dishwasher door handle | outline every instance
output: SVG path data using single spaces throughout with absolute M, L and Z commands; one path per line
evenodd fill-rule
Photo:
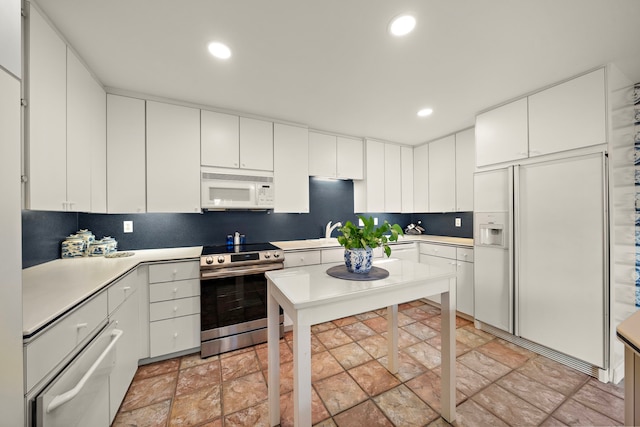
M 50 413 L 66 403 L 76 397 L 96 370 L 100 364 L 114 347 L 123 334 L 123 330 L 115 329 L 111 333 L 111 340 L 108 345 L 80 380 L 73 388 L 65 392 L 54 397 L 47 407 L 46 412 Z

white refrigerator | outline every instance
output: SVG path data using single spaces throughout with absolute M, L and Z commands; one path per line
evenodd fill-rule
M 607 206 L 606 157 L 603 152 L 567 158 L 519 165 L 474 174 L 474 281 L 475 290 L 474 309 L 477 320 L 601 368 L 605 368 L 608 324 L 608 260 L 607 239 L 608 221 Z

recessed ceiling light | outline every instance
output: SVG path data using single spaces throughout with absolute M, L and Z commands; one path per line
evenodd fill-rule
M 231 55 L 231 51 L 229 47 L 222 43 L 218 42 L 211 42 L 208 46 L 209 52 L 214 56 L 221 59 L 228 59 Z
M 416 23 L 416 19 L 411 15 L 406 14 L 395 17 L 391 22 L 389 26 L 389 30 L 392 35 L 397 36 L 403 36 L 411 32 L 415 27 Z
M 426 117 L 432 114 L 433 113 L 433 109 L 429 108 L 425 108 L 418 111 L 417 114 L 420 117 Z

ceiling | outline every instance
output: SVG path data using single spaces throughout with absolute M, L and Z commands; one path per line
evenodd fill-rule
M 479 111 L 607 63 L 614 63 L 632 82 L 640 82 L 640 0 L 392 0 L 36 0 L 40 6 L 105 87 L 307 125 L 311 128 L 360 137 L 369 137 L 406 144 L 420 144 L 471 126 Z M 386 29 L 393 16 L 409 11 L 417 17 L 417 28 L 405 38 L 391 38 Z M 226 62 L 208 55 L 207 44 L 214 40 L 226 42 L 234 53 Z M 425 106 L 435 110 L 431 117 L 419 118 L 415 112 Z

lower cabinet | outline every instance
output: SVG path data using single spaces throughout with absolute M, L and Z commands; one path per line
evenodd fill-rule
M 457 272 L 456 303 L 458 312 L 471 316 L 474 316 L 473 302 L 474 298 L 473 291 L 473 249 L 467 248 L 441 245 L 429 243 L 420 243 L 420 250 L 419 261 L 422 263 Z M 440 303 L 440 295 L 428 298 L 428 299 L 435 302 Z
M 149 270 L 149 357 L 155 358 L 191 349 L 197 349 L 200 345 L 200 298 L 199 265 L 197 261 L 152 264 L 148 266 Z

